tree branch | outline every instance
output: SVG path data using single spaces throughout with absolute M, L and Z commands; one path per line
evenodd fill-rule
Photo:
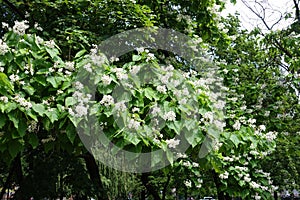
M 23 20 L 25 20 L 25 16 L 17 7 L 7 0 L 3 0 L 3 2 L 7 4 L 11 9 L 11 10 L 17 14 L 18 16 L 19 14 L 19 17 Z

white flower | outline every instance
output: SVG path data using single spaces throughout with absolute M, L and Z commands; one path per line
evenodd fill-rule
M 156 115 L 161 112 L 161 110 L 156 104 L 152 109 L 152 110 L 151 114 Z
M 75 115 L 76 117 L 80 117 L 85 116 L 88 114 L 88 107 L 85 106 L 81 104 L 77 105 L 75 108 L 75 113 L 76 111 Z
M 26 20 L 22 21 L 19 21 L 21 22 L 15 21 L 15 23 L 13 27 L 13 32 L 14 32 L 19 35 L 24 35 L 27 28 L 29 28 L 29 25 L 27 25 L 28 21 Z
M 199 164 L 194 162 L 192 164 L 193 167 L 199 167 Z
M 212 112 L 206 112 L 203 117 L 204 119 L 208 119 L 211 123 L 212 122 L 214 117 Z
M 171 148 L 176 148 L 177 144 L 178 146 L 180 142 L 180 140 L 176 139 L 172 139 L 174 138 L 166 140 L 166 142 L 170 149 Z
M 131 67 L 130 73 L 134 75 L 135 75 L 140 71 L 141 67 L 136 65 L 135 65 Z
M 250 118 L 249 120 L 248 118 L 248 123 L 253 124 L 254 124 L 256 123 L 256 119 L 254 119 Z
M 109 75 L 103 75 L 101 79 L 102 83 L 105 85 L 109 85 L 111 83 L 112 79 Z
M 268 139 L 266 140 L 270 142 L 274 140 L 275 138 L 276 140 L 277 134 L 276 132 L 271 132 L 273 131 L 269 132 L 265 135 L 265 138 Z
M 265 125 L 260 125 L 259 128 L 261 131 L 265 131 L 266 129 Z
M 139 108 L 135 107 L 132 109 L 132 112 L 139 112 L 141 110 Z
M 270 111 L 265 111 L 264 116 L 267 117 L 270 115 Z
M 260 185 L 253 181 L 252 181 L 249 183 L 252 188 L 255 189 L 259 188 L 260 186 Z
M 227 69 L 223 69 L 224 74 L 227 74 L 229 71 Z
M 89 63 L 85 65 L 84 66 L 83 68 L 87 71 L 91 73 L 92 73 L 91 63 Z
M 247 176 L 244 177 L 245 182 L 250 182 L 251 180 L 251 178 Z
M 30 133 L 35 132 L 36 129 L 37 131 L 38 125 L 36 121 L 31 121 L 27 128 L 27 129 Z
M 258 196 L 256 193 L 255 200 L 260 200 L 261 198 L 261 196 Z
M 54 48 L 55 46 L 55 42 L 52 40 L 48 41 L 46 41 L 44 45 L 49 48 Z M 42 42 L 42 40 L 37 40 L 40 42 Z M 38 39 L 38 38 L 37 37 L 37 39 Z
M 82 83 L 78 81 L 77 80 L 74 84 L 76 89 L 78 90 L 82 90 L 84 87 Z
M 187 102 L 187 100 L 188 99 L 184 98 L 180 100 L 179 101 L 178 103 L 182 105 L 186 104 Z
M 74 71 L 75 70 L 74 66 L 74 62 L 71 62 L 69 61 L 65 63 L 65 69 L 69 70 L 70 71 Z
M 165 114 L 163 118 L 167 121 L 175 121 L 176 119 L 176 115 L 174 111 L 170 111 L 166 113 Z
M 224 173 L 219 175 L 220 178 L 223 179 L 228 179 L 229 174 L 226 170 Z
M 140 127 L 140 122 L 137 121 L 133 119 L 130 119 L 128 124 L 128 128 L 131 129 L 138 130 Z
M 1 96 L 0 99 L 0 101 L 3 101 L 4 103 L 8 103 L 8 97 L 4 96 Z
M 154 60 L 155 57 L 153 53 L 148 53 L 146 60 L 146 62 L 151 61 L 149 60 Z
M 218 130 L 223 130 L 223 129 L 226 125 L 227 124 L 218 120 L 214 120 L 214 123 Z
M 156 88 L 158 92 L 165 94 L 167 93 L 167 90 L 165 85 L 161 85 L 163 86 L 157 86 L 157 88 Z
M 2 28 L 4 29 L 8 29 L 9 28 L 9 24 L 8 24 L 4 22 L 2 22 Z
M 143 52 L 144 52 L 144 48 L 142 47 L 138 47 L 140 48 L 136 48 L 136 50 L 138 53 L 139 54 Z
M 102 104 L 107 107 L 113 104 L 114 102 L 114 100 L 112 96 L 110 95 L 104 95 L 101 101 L 100 100 L 100 104 Z
M 3 41 L 2 40 L 1 38 L 0 41 L 0 55 L 3 55 L 9 51 L 9 48 L 7 44 Z
M 218 109 L 223 109 L 225 106 L 226 102 L 221 100 L 218 100 L 217 103 L 214 104 L 214 106 Z
M 3 72 L 4 70 L 4 68 L 2 67 L 0 67 L 0 72 Z
M 120 112 L 122 112 L 126 111 L 127 108 L 124 101 L 120 101 L 122 102 L 117 102 L 115 105 L 115 109 Z
M 44 31 L 43 30 L 39 25 L 37 22 L 34 24 L 34 28 L 35 28 L 40 31 Z
M 19 76 L 14 74 L 11 74 L 9 77 L 9 79 L 13 82 L 18 81 L 19 80 Z
M 189 180 L 185 180 L 184 183 L 186 187 L 191 187 L 192 185 L 191 181 Z
M 234 129 L 236 130 L 240 130 L 241 124 L 239 121 L 236 121 L 233 126 Z

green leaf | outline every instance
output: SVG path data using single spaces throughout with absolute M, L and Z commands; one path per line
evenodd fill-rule
M 32 106 L 33 110 L 38 113 L 41 117 L 43 116 L 46 110 L 45 109 L 44 105 L 43 104 L 39 104 L 33 103 Z
M 68 107 L 73 105 L 76 104 L 76 101 L 74 97 L 67 97 L 65 101 L 65 106 Z
M 134 62 L 141 60 L 142 57 L 139 55 L 134 55 L 133 54 L 132 59 Z
M 27 127 L 28 127 L 25 119 L 24 118 L 20 118 L 19 121 L 18 132 L 20 137 L 23 137 L 26 133 Z
M 84 56 L 84 53 L 88 52 L 84 49 L 76 53 L 75 58 L 78 58 L 82 56 L 83 54 Z
M 19 124 L 19 120 L 18 111 L 14 111 L 9 113 L 8 114 L 9 120 L 13 122 L 15 128 L 18 129 Z
M 136 145 L 142 140 L 140 140 L 138 135 L 136 134 L 138 133 L 133 132 L 131 133 L 127 133 L 124 135 L 124 139 L 135 145 Z
M 53 123 L 58 120 L 58 112 L 56 108 L 50 108 L 52 109 L 45 112 L 46 116 L 50 119 L 51 123 Z
M 1 113 L 0 114 L 0 129 L 4 127 L 3 126 L 5 125 L 6 120 L 6 116 Z
M 8 89 L 11 94 L 13 90 L 14 92 L 14 88 L 13 86 L 9 80 L 6 74 L 5 74 L 1 72 L 0 73 L 0 86 L 5 88 Z
M 14 158 L 17 156 L 17 154 L 21 152 L 23 148 L 23 145 L 24 141 L 22 140 L 11 140 L 8 146 L 9 153 L 13 159 Z
M 32 147 L 34 149 L 38 146 L 39 142 L 38 137 L 37 138 L 36 134 L 32 134 L 34 133 L 30 134 L 29 135 L 29 142 L 28 140 L 29 143 Z
M 67 127 L 66 128 L 66 132 L 67 136 L 72 144 L 73 144 L 77 134 L 75 127 L 71 124 L 69 123 Z
M 236 134 L 232 134 L 230 137 L 230 139 L 237 148 L 238 146 L 238 145 L 241 141 L 239 139 Z
M 172 165 L 174 161 L 174 157 L 173 152 L 168 149 L 167 148 L 166 154 L 167 158 L 171 165 Z
M 35 91 L 35 90 L 32 86 L 28 85 L 24 85 L 23 88 L 29 95 L 33 95 Z

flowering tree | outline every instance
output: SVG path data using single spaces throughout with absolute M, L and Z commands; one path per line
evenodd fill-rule
M 163 160 L 172 165 L 160 170 L 166 175 L 162 177 L 153 171 L 137 176 L 154 199 L 164 199 L 180 193 L 195 195 L 194 191 L 203 190 L 206 186 L 218 194 L 219 199 L 227 199 L 231 196 L 240 196 L 246 199 L 269 199 L 271 192 L 275 189 L 268 173 L 261 169 L 263 161 L 275 149 L 275 137 L 288 126 L 282 119 L 274 118 L 279 110 L 285 111 L 294 108 L 288 101 L 295 100 L 292 92 L 282 96 L 280 92 L 292 89 L 276 82 L 282 77 L 277 66 L 276 54 L 258 51 L 267 43 L 258 43 L 262 40 L 254 34 L 249 35 L 238 31 L 236 18 L 232 18 L 227 21 L 218 17 L 217 12 L 224 6 L 224 2 L 202 1 L 160 3 L 124 1 L 114 2 L 110 5 L 101 1 L 76 3 L 71 0 L 69 4 L 59 1 L 52 3 L 46 1 L 45 3 L 15 4 L 15 9 L 26 10 L 29 14 L 18 12 L 20 16 L 30 21 L 13 22 L 14 16 L 11 20 L 5 19 L 3 37 L 0 41 L 0 115 L 0 145 L 1 159 L 14 167 L 26 152 L 42 147 L 46 153 L 64 151 L 70 155 L 83 156 L 92 181 L 100 191 L 95 191 L 94 195 L 101 199 L 108 199 L 108 192 L 102 185 L 110 181 L 100 177 L 98 167 L 94 159 L 83 146 L 81 140 L 95 147 L 109 144 L 97 133 L 104 133 L 104 137 L 116 145 L 111 150 L 116 155 L 123 150 L 140 154 L 162 149 L 162 153 L 151 157 L 151 162 L 144 162 L 146 166 L 162 168 L 159 163 Z M 184 59 L 167 51 L 138 48 L 118 58 L 104 58 L 92 44 L 119 32 L 133 28 L 154 25 L 171 27 L 192 37 L 194 42 L 190 48 L 195 50 L 200 47 L 208 52 L 212 50 L 222 71 L 214 71 L 212 76 L 196 69 Z M 50 23 L 44 8 L 54 15 L 60 15 L 59 19 Z M 98 148 L 90 148 L 96 158 L 105 157 L 105 152 L 97 152 Z M 265 71 L 259 67 L 270 62 L 272 67 Z M 44 33 L 43 38 L 51 37 L 57 41 L 43 39 L 34 33 Z M 224 86 L 215 84 L 223 80 L 214 77 L 224 77 Z M 11 8 L 11 5 L 5 4 L 0 9 Z M 94 124 L 98 126 L 91 126 L 90 118 L 95 119 Z M 85 130 L 80 139 L 76 133 Z M 179 7 L 175 12 L 170 12 L 174 6 Z M 213 84 L 219 91 L 215 90 L 208 86 Z M 108 16 L 103 17 L 103 10 L 107 11 Z M 227 92 L 226 97 L 221 95 L 220 91 Z M 72 15 L 62 15 L 63 10 Z M 155 77 L 154 81 L 149 81 L 148 77 Z M 87 27 L 88 31 L 83 31 L 81 27 Z M 281 103 L 273 100 L 277 98 L 281 99 Z M 274 59 L 269 60 L 269 55 L 273 55 Z M 16 182 L 22 186 L 21 179 Z M 39 27 L 36 21 L 40 23 L 43 29 Z M 91 50 L 79 50 L 91 47 Z M 279 134 L 280 138 L 286 139 L 283 135 Z M 93 9 L 85 10 L 90 5 Z M 161 15 L 154 15 L 157 10 Z M 92 91 L 90 85 L 97 89 Z M 34 28 L 28 30 L 30 24 Z M 202 182 L 210 182 L 208 186 Z M 205 60 L 204 67 L 209 63 Z

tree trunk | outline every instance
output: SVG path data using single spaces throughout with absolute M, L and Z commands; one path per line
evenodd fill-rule
M 108 196 L 107 193 L 104 188 L 101 180 L 100 175 L 99 169 L 95 159 L 92 154 L 88 152 L 83 157 L 85 161 L 87 169 L 89 173 L 90 178 L 91 180 L 98 190 L 97 195 L 97 199 L 100 200 L 108 200 Z
M 155 189 L 149 182 L 149 178 L 148 180 L 149 173 L 143 173 L 141 177 L 142 184 L 144 185 L 144 186 L 152 196 L 153 196 L 154 200 L 161 200 L 161 199 L 158 192 Z
M 212 170 L 212 174 L 213 176 L 214 182 L 216 186 L 218 198 L 218 200 L 230 200 L 229 196 L 224 194 L 223 190 L 222 192 L 221 189 L 221 183 L 219 178 L 216 172 Z

